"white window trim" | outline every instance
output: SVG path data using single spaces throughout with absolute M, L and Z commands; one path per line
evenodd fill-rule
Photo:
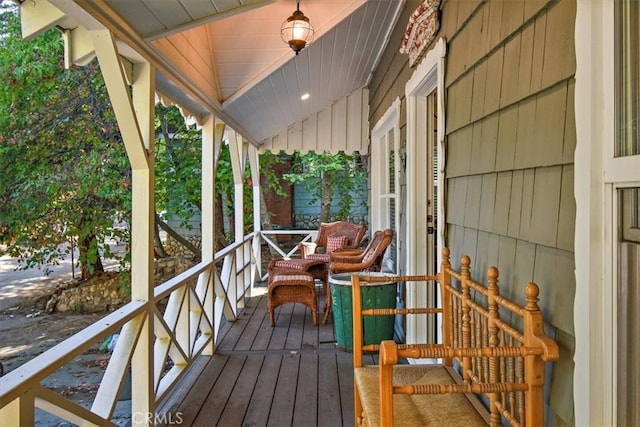
M 640 156 L 614 158 L 615 124 L 615 73 L 614 0 L 598 1 L 578 0 L 575 30 L 576 66 L 575 107 L 576 137 L 574 189 L 576 205 L 575 244 L 575 266 L 576 288 L 574 306 L 575 350 L 574 391 L 575 425 L 616 425 L 616 311 L 618 225 L 617 192 L 619 188 L 640 185 Z
M 396 187 L 394 192 L 392 193 L 396 199 L 395 220 L 395 224 L 398 225 L 400 212 L 401 200 L 399 200 L 399 179 L 400 161 L 399 157 L 400 141 L 400 116 L 401 102 L 399 98 L 396 98 L 392 105 L 378 121 L 371 132 L 372 169 L 371 174 L 371 214 L 370 227 L 374 230 L 386 228 L 386 224 L 382 224 L 380 205 L 380 198 L 385 195 L 388 199 L 390 194 L 382 190 L 382 185 L 381 180 L 388 174 L 388 170 L 381 170 L 381 168 L 386 167 L 388 160 L 387 153 L 380 153 L 380 145 L 388 143 L 386 140 L 390 131 L 393 130 L 393 137 L 392 146 L 394 151 L 395 173 L 394 180 Z M 383 158 L 374 158 L 374 153 L 381 156 Z

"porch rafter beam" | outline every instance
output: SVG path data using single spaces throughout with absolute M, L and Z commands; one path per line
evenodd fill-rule
M 91 31 L 95 49 L 109 95 L 131 164 L 132 169 L 149 169 L 149 155 L 145 148 L 131 97 L 129 88 L 115 42 L 113 34 L 109 30 Z
M 239 123 L 232 119 L 223 111 L 221 103 L 214 99 L 205 95 L 205 93 L 184 71 L 177 67 L 153 46 L 145 40 L 132 28 L 103 0 L 76 0 L 78 5 L 113 33 L 115 37 L 131 48 L 139 55 L 152 64 L 158 71 L 169 79 L 178 87 L 191 97 L 199 104 L 233 128 L 240 128 Z M 66 3 L 70 0 L 52 0 L 53 4 Z M 249 139 L 249 142 L 257 146 L 258 142 Z
M 61 24 L 66 18 L 66 14 L 61 11 L 46 0 L 38 0 L 34 1 L 24 2 L 20 4 L 21 27 L 22 37 L 27 40 L 31 40 L 49 29 Z

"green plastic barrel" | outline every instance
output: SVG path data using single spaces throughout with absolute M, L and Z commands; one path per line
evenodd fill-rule
M 331 286 L 332 306 L 336 339 L 338 347 L 346 351 L 353 351 L 353 311 L 352 304 L 351 273 L 340 273 L 328 277 Z M 396 282 L 371 283 L 361 282 L 362 309 L 377 308 L 396 308 Z M 383 340 L 393 339 L 394 331 L 394 316 L 383 316 L 365 317 L 363 322 L 364 344 L 378 344 Z M 390 275 L 386 273 L 372 273 L 356 273 L 361 276 L 366 275 Z

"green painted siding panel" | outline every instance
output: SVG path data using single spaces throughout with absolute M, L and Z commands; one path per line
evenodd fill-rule
M 576 137 L 576 128 L 574 123 L 575 115 L 575 105 L 574 101 L 575 97 L 575 80 L 571 80 L 568 85 L 567 104 L 567 108 L 565 112 L 565 130 L 563 148 L 563 163 L 574 163 L 574 156 L 577 138 Z
M 475 122 L 472 126 L 472 137 L 470 141 L 470 156 L 469 167 L 465 170 L 470 174 L 476 174 L 482 171 L 481 165 L 479 165 L 476 157 L 481 150 L 482 142 L 482 131 L 483 129 L 482 122 Z
M 474 69 L 473 76 L 473 87 L 471 103 L 471 120 L 474 121 L 480 119 L 484 114 L 484 107 L 487 78 L 487 61 L 483 61 Z
M 523 178 L 522 195 L 520 217 L 520 229 L 517 237 L 527 241 L 532 242 L 535 236 L 532 227 L 532 223 L 533 199 L 535 187 L 535 169 L 528 169 L 523 171 Z
M 557 248 L 573 252 L 574 248 L 575 224 L 576 208 L 574 194 L 574 167 L 572 164 L 563 166 L 562 171 L 562 178 L 560 198 L 560 206 L 558 224 Z
M 504 51 L 504 60 L 502 78 L 501 94 L 500 103 L 501 107 L 505 107 L 517 101 L 518 89 L 518 70 L 520 59 L 520 36 L 516 36 L 509 41 L 505 46 Z
M 465 208 L 464 223 L 465 227 L 478 228 L 479 220 L 480 204 L 482 184 L 482 175 L 474 175 L 467 178 L 467 186 Z
M 487 60 L 487 77 L 484 105 L 484 110 L 485 114 L 489 114 L 498 110 L 500 105 L 500 90 L 503 71 L 504 50 L 501 48 L 494 52 Z
M 493 221 L 491 230 L 495 233 L 506 236 L 508 233 L 510 199 L 513 173 L 510 171 L 508 172 L 501 172 L 497 174 L 495 204 Z
M 566 117 L 565 113 L 567 102 L 567 85 L 563 82 L 562 84 L 540 94 L 537 99 L 535 126 L 535 144 L 538 145 L 537 149 L 531 150 L 530 157 L 525 163 L 526 166 L 544 166 L 561 164 L 562 162 L 564 132 Z
M 501 39 L 503 40 L 518 30 L 522 25 L 524 21 L 524 1 L 505 0 L 503 5 L 502 20 Z
M 463 174 L 467 174 L 470 168 L 473 128 L 471 125 L 450 135 L 447 139 L 447 156 L 457 160 L 454 162 L 449 162 L 446 167 L 446 175 L 450 177 L 455 177 Z
M 556 167 L 538 168 L 535 169 L 535 173 L 532 204 L 529 240 L 533 242 L 552 247 L 556 247 L 558 222 L 560 203 L 560 195 L 562 179 L 562 166 L 554 166 Z
M 466 196 L 467 180 L 466 176 L 461 178 L 451 179 L 448 182 L 449 190 L 447 193 L 447 204 L 448 208 L 447 217 L 447 222 L 450 224 L 454 224 L 463 225 L 464 223 L 465 204 Z
M 532 160 L 538 150 L 538 143 L 535 137 L 535 123 L 536 101 L 534 97 L 520 103 L 519 107 L 517 123 L 517 133 L 515 159 L 515 168 L 520 169 L 535 166 L 535 164 Z
M 571 273 L 574 269 L 573 253 L 549 247 L 538 245 L 536 249 L 534 273 L 532 280 L 538 284 L 540 291 L 540 306 L 546 321 L 567 332 L 573 333 L 573 295 L 575 295 L 575 281 L 570 279 Z
M 574 1 L 562 0 L 551 7 L 547 15 L 544 62 L 542 85 L 546 87 L 571 76 L 575 73 L 574 30 L 573 25 L 566 25 L 567 22 L 571 22 L 574 18 L 576 13 L 576 4 Z
M 520 233 L 520 228 L 522 207 L 522 203 L 524 180 L 524 172 L 520 170 L 513 172 L 510 200 L 508 232 L 508 236 L 515 238 L 518 238 Z
M 471 115 L 471 103 L 469 97 L 473 89 L 473 75 L 468 73 L 451 86 L 448 89 L 449 108 L 447 111 L 449 127 L 450 130 L 454 130 L 464 125 L 469 123 Z
M 534 40 L 532 56 L 533 57 L 531 75 L 531 92 L 534 93 L 534 92 L 542 89 L 542 78 L 544 61 L 545 43 L 546 21 L 546 15 L 543 15 L 535 20 L 534 29 Z
M 533 64 L 534 27 L 533 25 L 530 25 L 524 29 L 521 35 L 520 54 L 518 72 L 518 84 L 517 99 L 522 99 L 530 94 L 531 83 Z
M 484 119 L 480 124 L 481 133 L 477 139 L 474 134 L 471 156 L 471 173 L 490 173 L 495 171 L 498 133 L 498 115 L 495 114 Z
M 517 126 L 519 110 L 518 106 L 514 106 L 500 111 L 496 157 L 496 171 L 512 170 L 514 168 L 517 134 Z
M 480 203 L 479 222 L 478 229 L 491 232 L 493 227 L 494 211 L 496 200 L 497 174 L 488 174 L 482 175 L 482 183 Z

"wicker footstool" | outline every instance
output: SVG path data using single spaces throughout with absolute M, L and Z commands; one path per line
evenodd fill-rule
M 271 276 L 273 270 L 284 271 L 293 273 L 296 272 L 303 272 L 310 273 L 314 278 L 322 282 L 323 290 L 325 293 L 325 304 L 323 320 L 323 324 L 326 324 L 331 310 L 331 301 L 330 290 L 328 282 L 328 264 L 322 261 L 307 259 L 278 259 L 270 261 L 268 268 L 269 276 Z
M 315 287 L 315 281 L 313 275 L 309 273 L 300 271 L 291 271 L 274 269 L 270 272 L 268 286 L 268 310 L 271 327 L 275 326 L 274 312 L 276 307 L 288 303 L 302 303 L 311 309 L 313 325 L 317 325 L 317 295 Z

